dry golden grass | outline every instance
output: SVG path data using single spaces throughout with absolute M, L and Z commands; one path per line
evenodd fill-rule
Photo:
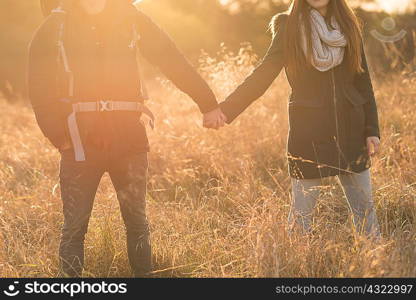
M 286 98 L 289 92 L 288 86 L 282 75 L 268 92 L 231 126 L 218 132 L 201 129 L 201 116 L 189 99 L 168 85 L 153 88 L 153 101 L 149 104 L 158 116 L 157 130 L 149 132 L 152 145 L 148 200 L 148 213 L 151 225 L 155 271 L 156 277 L 372 277 L 379 276 L 416 277 L 416 230 L 415 226 L 416 168 L 416 127 L 415 80 L 395 76 L 386 81 L 375 81 L 383 135 L 383 151 L 374 161 L 373 176 L 375 200 L 384 238 L 376 244 L 354 234 L 347 205 L 338 185 L 327 186 L 316 210 L 315 227 L 316 233 L 309 237 L 286 234 L 286 221 L 290 204 L 290 190 L 285 153 L 287 126 Z M 43 138 L 36 124 L 31 109 L 21 104 L 13 105 L 0 101 L 1 118 L 0 127 L 0 277 L 56 277 L 58 266 L 57 252 L 62 220 L 58 181 L 59 154 Z M 124 230 L 114 192 L 108 177 L 104 176 L 98 193 L 86 241 L 86 277 L 121 277 L 130 276 L 125 246 Z M 245 47 L 238 57 L 223 50 L 223 60 L 218 61 L 203 55 L 201 69 L 211 83 L 220 99 L 232 90 L 250 70 L 254 59 L 249 48 Z M 325 179 L 329 184 L 334 179 Z

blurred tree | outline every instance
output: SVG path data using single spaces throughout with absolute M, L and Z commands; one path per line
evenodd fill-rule
M 256 51 L 260 51 L 266 47 L 269 41 L 269 37 L 267 34 L 269 20 L 276 13 L 286 9 L 285 0 L 213 0 L 209 1 L 203 0 L 142 0 L 139 5 L 143 10 L 156 19 L 158 23 L 170 33 L 184 50 L 189 53 L 198 54 L 201 48 L 211 52 L 218 50 L 218 45 L 222 42 L 235 49 L 239 48 L 241 42 L 249 42 L 253 44 Z M 231 9 L 234 3 L 239 3 L 239 8 L 237 13 Z
M 0 35 L 0 90 L 9 97 L 11 96 L 11 91 L 24 95 L 25 85 L 24 76 L 25 72 L 28 46 L 32 33 L 40 23 L 42 18 L 38 5 L 38 1 L 30 0 L 0 0 L 0 28 L 2 28 Z

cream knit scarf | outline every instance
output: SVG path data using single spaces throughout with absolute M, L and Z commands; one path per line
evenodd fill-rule
M 324 17 L 315 9 L 311 9 L 310 14 L 312 37 L 312 65 L 321 72 L 327 71 L 341 64 L 343 60 L 347 43 L 345 36 L 341 33 L 339 24 L 333 16 L 331 20 L 331 26 L 335 29 L 330 29 L 325 21 Z M 302 48 L 306 56 L 307 54 L 307 41 L 304 28 L 302 25 Z

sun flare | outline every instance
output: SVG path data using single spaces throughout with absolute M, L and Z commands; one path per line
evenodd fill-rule
M 415 1 L 413 0 L 376 0 L 377 3 L 381 9 L 389 13 L 400 12 L 402 12 L 406 10 L 415 5 Z

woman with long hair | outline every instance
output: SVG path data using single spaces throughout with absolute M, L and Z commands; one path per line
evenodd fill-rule
M 373 203 L 370 173 L 370 158 L 379 152 L 380 138 L 377 108 L 363 46 L 361 26 L 356 16 L 345 0 L 293 0 L 289 11 L 275 16 L 271 24 L 273 35 L 272 43 L 266 55 L 258 67 L 248 77 L 221 105 L 229 124 L 254 101 L 264 93 L 284 67 L 292 90 L 289 102 L 288 166 L 291 178 L 293 203 L 289 217 L 290 224 L 299 224 L 308 232 L 311 228 L 311 215 L 317 199 L 322 177 L 338 176 L 353 213 L 355 228 L 373 236 L 380 236 L 379 227 Z

